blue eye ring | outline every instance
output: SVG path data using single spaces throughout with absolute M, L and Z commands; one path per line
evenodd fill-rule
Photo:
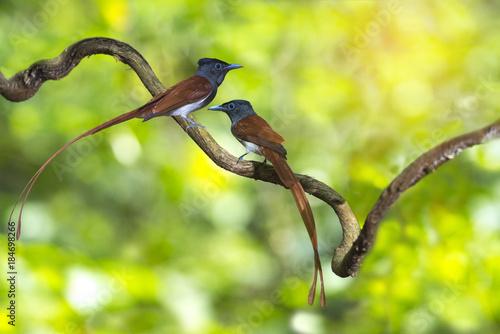
M 214 67 L 215 69 L 219 71 L 220 70 L 222 69 L 222 65 L 220 63 L 216 63 Z
M 235 107 L 234 103 L 229 103 L 228 106 L 229 111 L 230 110 L 234 110 L 235 108 Z

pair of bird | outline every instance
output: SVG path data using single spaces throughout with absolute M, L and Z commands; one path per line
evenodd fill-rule
M 252 152 L 264 156 L 266 160 L 271 162 L 284 185 L 290 189 L 306 227 L 314 250 L 314 276 L 308 299 L 310 306 L 314 302 L 318 272 L 321 280 L 321 305 L 325 306 L 325 298 L 323 278 L 321 264 L 318 252 L 316 228 L 311 208 L 300 183 L 286 161 L 286 150 L 281 144 L 285 141 L 282 136 L 275 132 L 265 120 L 257 115 L 248 101 L 242 100 L 235 100 L 209 108 L 209 110 L 223 111 L 230 117 L 232 133 L 240 143 L 246 147 L 246 153 L 239 157 L 238 162 L 246 155 Z M 17 239 L 20 235 L 21 219 L 22 211 L 30 190 L 45 167 L 61 152 L 73 143 L 82 138 L 122 122 L 135 118 L 141 118 L 145 121 L 158 116 L 180 116 L 192 124 L 185 129 L 195 126 L 204 127 L 187 118 L 188 114 L 205 107 L 215 98 L 218 88 L 222 83 L 227 73 L 243 66 L 236 64 L 229 64 L 221 60 L 209 58 L 203 58 L 198 61 L 198 68 L 193 76 L 167 89 L 153 98 L 143 106 L 112 119 L 80 135 L 57 151 L 53 156 L 48 159 L 30 180 L 24 189 L 16 204 L 26 192 L 20 211 L 17 232 Z

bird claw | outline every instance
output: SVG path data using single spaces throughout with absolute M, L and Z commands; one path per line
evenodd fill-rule
M 202 127 L 200 128 L 204 128 L 206 127 L 196 123 L 188 118 L 184 116 L 181 117 L 183 118 L 187 121 L 191 123 L 192 124 L 187 127 L 186 126 L 186 130 L 193 126 Z
M 190 125 L 185 129 L 187 130 L 192 127 L 194 126 L 203 128 L 207 128 L 206 127 L 195 123 Z

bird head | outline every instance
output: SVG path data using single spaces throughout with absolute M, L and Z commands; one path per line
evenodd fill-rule
M 198 69 L 195 75 L 202 76 L 217 84 L 217 86 L 221 85 L 224 79 L 226 74 L 231 70 L 244 67 L 242 65 L 236 64 L 229 64 L 223 61 L 213 58 L 203 58 L 198 61 Z
M 233 100 L 223 104 L 210 107 L 208 110 L 212 110 L 225 112 L 230 118 L 233 124 L 246 117 L 256 114 L 252 106 L 249 101 L 243 100 Z

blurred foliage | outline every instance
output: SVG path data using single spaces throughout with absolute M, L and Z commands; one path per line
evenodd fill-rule
M 326 279 L 327 307 L 307 306 L 307 292 L 312 276 L 312 250 L 290 193 L 282 188 L 238 177 L 217 168 L 169 117 L 143 123 L 135 119 L 78 142 L 65 152 L 41 176 L 25 206 L 22 239 L 17 243 L 18 295 L 18 333 L 498 333 L 500 329 L 500 141 L 469 150 L 405 193 L 384 219 L 375 246 L 355 278 L 339 279 L 329 269 L 329 261 L 342 236 L 337 219 L 330 207 L 312 197 Z M 345 195 L 361 223 L 384 187 L 415 157 L 444 140 L 487 124 L 498 118 L 500 39 L 499 2 L 490 1 L 241 1 L 122 1 L 4 0 L 0 2 L 0 69 L 8 78 L 38 60 L 56 57 L 69 45 L 85 37 L 106 36 L 125 41 L 141 52 L 167 87 L 193 74 L 198 58 L 213 57 L 244 65 L 244 69 L 229 73 L 213 104 L 236 98 L 249 99 L 259 114 L 287 139 L 288 161 L 295 171 L 316 177 Z M 32 100 L 14 104 L 0 98 L 0 207 L 4 223 L 25 183 L 49 156 L 68 141 L 101 122 L 139 106 L 150 98 L 132 70 L 108 56 L 97 55 L 85 60 L 64 80 L 46 83 Z M 221 144 L 238 157 L 245 150 L 230 134 L 227 116 L 204 110 L 194 113 Z M 0 333 L 14 332 L 5 319 L 8 298 L 2 288 Z M 6 277 L 6 246 L 0 255 Z

